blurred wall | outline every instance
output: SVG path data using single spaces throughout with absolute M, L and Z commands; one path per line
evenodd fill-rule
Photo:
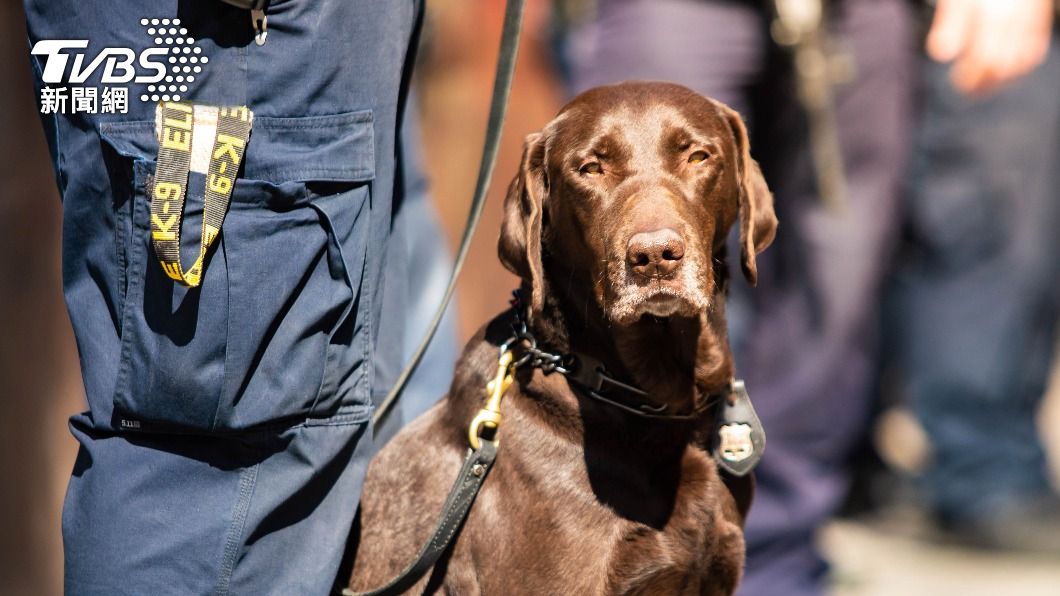
M 75 347 L 60 288 L 60 229 L 61 207 L 35 102 L 21 2 L 5 0 L 0 5 L 0 398 L 5 406 L 0 420 L 0 476 L 3 480 L 0 503 L 0 592 L 10 596 L 60 594 L 62 570 L 60 527 L 61 501 L 77 446 L 66 428 L 66 417 L 82 408 L 83 400 Z
M 425 165 L 435 200 L 454 251 L 463 231 L 478 171 L 497 56 L 504 5 L 503 0 L 427 0 L 428 13 L 416 84 L 421 102 Z M 498 158 L 487 203 L 456 291 L 463 339 L 469 338 L 478 328 L 507 307 L 510 291 L 517 287 L 517 280 L 500 265 L 496 251 L 504 194 L 519 165 L 525 136 L 542 128 L 557 112 L 563 101 L 548 43 L 549 0 L 527 0 L 518 61 Z

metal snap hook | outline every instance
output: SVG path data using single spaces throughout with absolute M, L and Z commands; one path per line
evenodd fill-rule
M 475 450 L 479 449 L 481 433 L 484 427 L 497 431 L 502 421 L 502 417 L 500 409 L 501 401 L 506 391 L 513 381 L 512 372 L 512 362 L 513 358 L 511 350 L 505 349 L 498 360 L 498 367 L 495 377 L 487 385 L 488 400 L 471 422 L 468 431 L 469 444 Z M 498 442 L 494 437 L 494 443 Z
M 250 11 L 252 26 L 255 32 L 255 43 L 259 46 L 264 45 L 267 37 L 267 17 L 263 9 L 253 9 Z

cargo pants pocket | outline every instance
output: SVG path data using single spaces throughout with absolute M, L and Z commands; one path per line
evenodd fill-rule
M 324 383 L 332 337 L 343 322 L 353 316 L 367 250 L 370 184 L 374 176 L 374 137 L 372 113 L 368 110 L 338 115 L 291 118 L 255 117 L 241 175 L 236 182 L 218 242 L 206 257 L 201 286 L 192 289 L 171 281 L 163 272 L 150 244 L 150 192 L 157 148 L 152 121 L 101 124 L 101 140 L 115 152 L 130 161 L 129 192 L 133 203 L 123 212 L 131 221 L 117 224 L 130 230 L 123 247 L 126 285 L 121 310 L 121 357 L 114 398 L 116 425 L 126 429 L 164 428 L 177 431 L 206 432 L 234 431 L 312 415 Z M 204 180 L 194 172 L 189 179 L 181 243 L 183 262 L 191 263 L 198 249 Z

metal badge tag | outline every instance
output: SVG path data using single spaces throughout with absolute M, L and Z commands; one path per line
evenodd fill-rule
M 729 463 L 740 463 L 754 454 L 754 447 L 751 439 L 752 429 L 747 423 L 730 423 L 719 427 L 719 446 L 721 458 Z
M 763 455 L 766 439 L 764 430 L 752 404 L 742 380 L 734 380 L 728 399 L 721 400 L 715 414 L 715 431 L 713 437 L 712 453 L 719 467 L 736 476 L 744 476 L 754 468 Z

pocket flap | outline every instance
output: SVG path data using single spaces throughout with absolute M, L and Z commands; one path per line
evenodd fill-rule
M 344 114 L 287 118 L 255 116 L 251 135 L 244 158 L 244 178 L 279 184 L 291 181 L 368 181 L 375 177 L 374 123 L 371 109 Z M 103 122 L 100 126 L 100 137 L 121 155 L 138 160 L 155 161 L 157 154 L 157 141 L 154 121 Z

